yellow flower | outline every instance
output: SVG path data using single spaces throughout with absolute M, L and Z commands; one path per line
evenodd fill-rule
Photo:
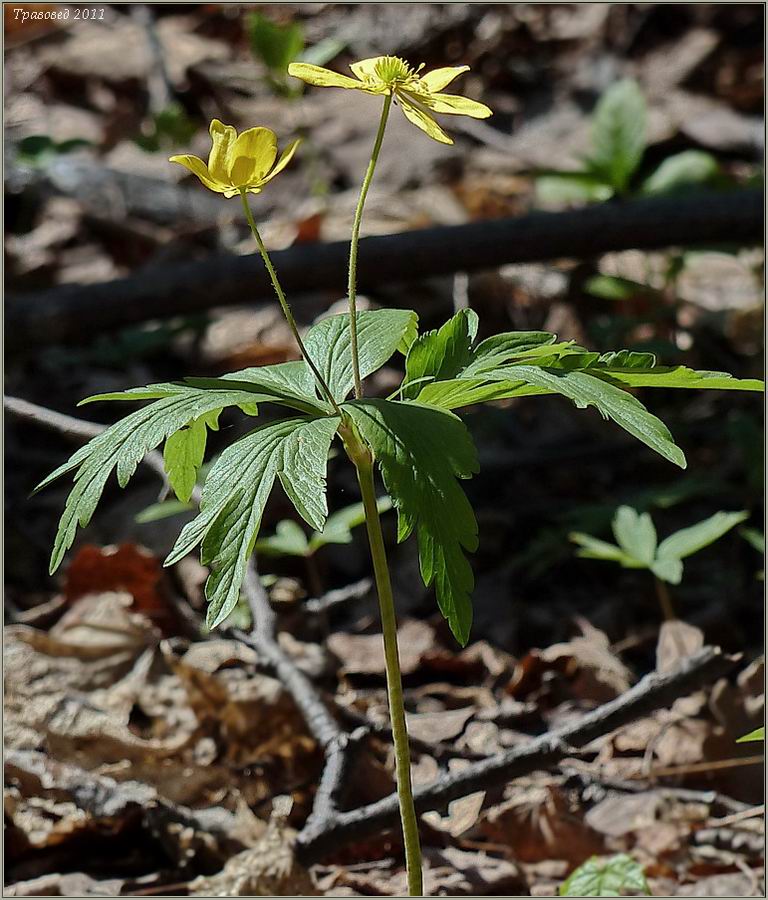
M 191 155 L 170 156 L 170 161 L 180 164 L 196 175 L 205 186 L 230 198 L 244 191 L 259 193 L 264 185 L 288 165 L 301 139 L 293 141 L 284 151 L 276 165 L 277 138 L 274 132 L 264 127 L 251 128 L 238 135 L 236 129 L 214 118 L 209 127 L 212 145 L 207 166 L 199 157 Z
M 434 120 L 432 113 L 459 115 L 465 115 L 475 118 L 487 118 L 493 112 L 483 104 L 458 95 L 442 93 L 443 89 L 457 76 L 468 70 L 470 66 L 446 67 L 437 69 L 424 75 L 419 74 L 423 68 L 423 64 L 415 69 L 398 57 L 382 56 L 363 60 L 350 65 L 355 79 L 318 66 L 302 63 L 292 63 L 288 68 L 288 73 L 312 85 L 352 89 L 378 95 L 391 94 L 401 107 L 406 118 L 432 138 L 442 143 L 453 144 L 452 140 Z

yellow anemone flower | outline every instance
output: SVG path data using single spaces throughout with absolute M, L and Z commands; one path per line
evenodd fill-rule
M 432 113 L 468 116 L 481 119 L 492 115 L 492 110 L 483 104 L 458 95 L 442 93 L 443 89 L 459 75 L 468 70 L 469 66 L 439 68 L 421 76 L 423 64 L 415 69 L 398 57 L 382 56 L 359 61 L 350 65 L 355 79 L 318 66 L 304 63 L 293 63 L 287 68 L 290 74 L 312 85 L 353 89 L 376 95 L 392 95 L 401 107 L 406 118 L 435 140 L 447 144 L 454 143 L 433 118 Z
M 199 157 L 191 155 L 181 155 L 170 157 L 170 161 L 180 164 L 196 175 L 207 188 L 230 197 L 242 192 L 259 193 L 265 184 L 286 167 L 292 158 L 301 139 L 294 140 L 285 150 L 277 163 L 277 137 L 273 131 L 264 127 L 255 127 L 238 134 L 233 126 L 225 125 L 217 119 L 213 119 L 209 130 L 212 141 L 212 146 L 207 166 Z

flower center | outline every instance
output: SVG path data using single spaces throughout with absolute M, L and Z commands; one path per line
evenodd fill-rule
M 416 79 L 416 71 L 403 60 L 392 56 L 382 58 L 376 65 L 375 72 L 377 78 L 383 83 L 391 87 L 408 83 Z

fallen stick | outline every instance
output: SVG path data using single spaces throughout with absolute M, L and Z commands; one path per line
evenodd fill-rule
M 445 775 L 415 790 L 417 812 L 443 808 L 452 800 L 505 783 L 535 771 L 550 768 L 575 750 L 627 723 L 666 706 L 732 670 L 739 657 L 725 656 L 719 648 L 706 647 L 684 660 L 673 672 L 647 674 L 639 683 L 619 697 L 584 715 L 577 721 L 532 739 L 526 744 L 468 766 L 456 773 Z M 297 853 L 306 865 L 317 861 L 341 846 L 395 825 L 398 819 L 397 798 L 394 794 L 361 808 L 332 814 L 326 818 L 321 829 L 304 828 L 297 838 Z
M 564 212 L 534 212 L 525 216 L 364 238 L 359 245 L 358 280 L 361 291 L 375 292 L 376 286 L 453 273 L 495 268 L 503 264 L 570 258 L 591 258 L 610 251 L 699 245 L 716 242 L 757 243 L 762 242 L 763 200 L 761 192 L 748 190 L 612 202 Z M 12 338 L 8 349 L 22 349 L 59 342 L 83 342 L 98 333 L 161 318 L 194 313 L 222 306 L 273 300 L 273 291 L 259 254 L 246 256 L 227 256 L 144 269 L 125 279 L 89 285 L 70 284 L 39 293 L 6 296 L 6 325 Z M 324 290 L 344 292 L 348 246 L 347 241 L 317 244 L 301 244 L 272 254 L 284 289 L 290 293 Z

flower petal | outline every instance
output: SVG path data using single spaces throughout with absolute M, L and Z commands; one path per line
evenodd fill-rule
M 256 127 L 247 130 L 240 134 L 230 148 L 227 163 L 229 180 L 232 185 L 238 187 L 261 181 L 274 164 L 277 153 L 277 137 L 271 129 L 263 127 Z
M 459 75 L 469 70 L 469 65 L 454 67 L 447 67 L 439 68 L 428 73 L 421 77 L 420 84 L 429 92 L 434 92 L 441 91 L 452 81 Z
M 262 184 L 268 182 L 283 170 L 291 160 L 298 146 L 301 142 L 301 137 L 290 143 L 283 152 L 279 160 L 273 169 L 261 180 Z
M 208 188 L 219 193 L 223 192 L 224 188 L 215 182 L 211 177 L 208 168 L 202 159 L 192 155 L 177 155 L 169 158 L 169 161 L 180 164 L 197 176 L 202 183 Z
M 350 68 L 357 77 L 361 80 L 371 79 L 380 80 L 376 68 L 380 61 L 387 58 L 383 56 L 377 57 L 369 58 L 350 64 Z
M 288 68 L 288 74 L 304 81 L 309 84 L 326 87 L 338 87 L 350 89 L 359 89 L 360 85 L 358 81 L 347 76 L 319 66 L 303 63 L 291 63 Z
M 228 153 L 237 136 L 236 129 L 232 126 L 224 125 L 219 119 L 213 119 L 210 124 L 209 131 L 212 141 L 212 148 L 209 156 L 208 167 L 212 180 L 223 183 L 228 183 L 227 159 Z
M 418 95 L 418 100 L 426 106 L 433 112 L 444 114 L 464 115 L 480 119 L 489 117 L 493 114 L 492 110 L 484 104 L 459 95 L 437 93 L 427 96 Z
M 453 144 L 453 140 L 449 137 L 429 114 L 412 103 L 409 98 L 398 93 L 397 96 L 404 114 L 406 118 L 427 134 L 428 136 L 441 143 L 448 144 Z

